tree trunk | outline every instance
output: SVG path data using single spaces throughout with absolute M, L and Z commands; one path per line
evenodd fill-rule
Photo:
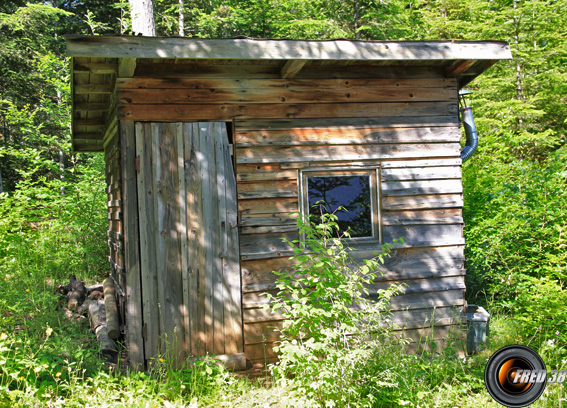
M 178 20 L 179 24 L 179 35 L 180 37 L 184 37 L 185 36 L 184 31 L 184 0 L 179 0 L 179 16 Z
M 520 57 L 516 56 L 516 84 L 517 100 L 523 100 L 522 77 L 522 66 L 520 62 Z M 513 0 L 514 20 L 514 40 L 517 51 L 519 48 L 519 37 L 520 23 L 519 18 L 517 14 L 517 0 Z M 518 124 L 521 128 L 523 125 L 523 119 L 520 117 L 518 117 Z
M 523 100 L 522 77 L 522 67 L 520 63 L 519 57 L 515 57 L 517 58 L 516 69 L 516 82 L 517 100 Z M 513 0 L 513 8 L 515 12 L 514 15 L 514 40 L 517 50 L 519 47 L 519 18 L 516 14 L 517 10 L 517 0 Z
M 156 30 L 154 17 L 153 0 L 129 0 L 131 8 L 132 26 L 132 31 L 134 35 L 152 36 L 156 36 Z
M 60 191 L 61 195 L 65 195 L 65 188 L 63 184 L 64 180 L 64 172 L 65 168 L 64 159 L 64 153 L 62 149 L 63 148 L 59 148 L 59 167 L 61 172 L 60 177 L 62 184 L 60 188 Z
M 356 40 L 360 40 L 360 33 L 358 29 L 359 27 L 359 17 L 360 19 L 359 13 L 359 9 L 358 0 L 355 0 L 354 3 L 354 22 L 355 38 Z

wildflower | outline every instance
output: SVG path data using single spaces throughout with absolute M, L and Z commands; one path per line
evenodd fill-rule
M 180 387 L 182 390 L 186 388 L 186 386 L 182 384 L 181 385 Z
M 162 364 L 164 361 L 164 359 L 160 358 L 159 360 Z
M 47 364 L 43 364 L 43 368 L 47 369 L 48 367 L 48 365 Z
M 38 373 L 42 370 L 42 366 L 39 366 L 35 367 L 33 371 L 35 372 L 33 373 Z
M 29 289 L 24 290 L 27 292 L 29 292 Z
M 6 333 L 1 333 L 0 336 L 0 340 L 4 340 L 8 337 Z
M 567 359 L 563 359 L 561 360 L 562 364 L 562 365 L 566 365 L 567 363 Z
M 58 378 L 63 374 L 61 372 L 57 372 L 55 376 Z
M 53 329 L 49 327 L 46 330 L 46 334 L 48 338 L 52 333 L 53 331 Z
M 555 335 L 556 333 L 556 336 L 559 336 L 560 332 L 558 331 L 556 331 Z
M 547 341 L 548 346 L 550 347 L 554 347 L 555 341 L 555 339 L 551 339 Z

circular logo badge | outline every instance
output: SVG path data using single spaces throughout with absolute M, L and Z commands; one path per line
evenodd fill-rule
M 547 380 L 547 372 L 544 362 L 536 352 L 526 346 L 512 345 L 500 349 L 493 354 L 487 364 L 484 375 L 486 388 L 494 400 L 507 407 L 524 407 L 533 403 L 540 397 L 545 388 Z

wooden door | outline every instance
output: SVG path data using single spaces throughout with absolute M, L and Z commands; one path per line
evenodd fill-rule
M 140 236 L 140 252 L 144 348 L 146 359 L 168 352 L 177 362 L 189 356 L 200 356 L 206 354 L 229 354 L 243 351 L 241 304 L 241 288 L 237 218 L 236 185 L 225 122 L 207 122 L 203 123 L 136 123 L 135 128 L 137 153 L 139 162 L 137 175 Z

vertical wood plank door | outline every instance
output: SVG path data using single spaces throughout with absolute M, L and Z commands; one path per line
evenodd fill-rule
M 137 122 L 135 128 L 139 170 L 137 174 L 140 239 L 141 288 L 143 319 L 144 347 L 146 359 L 166 354 L 179 363 L 188 357 L 208 354 L 227 354 L 243 352 L 241 301 L 241 287 L 237 217 L 236 184 L 225 122 L 179 123 L 147 123 Z

